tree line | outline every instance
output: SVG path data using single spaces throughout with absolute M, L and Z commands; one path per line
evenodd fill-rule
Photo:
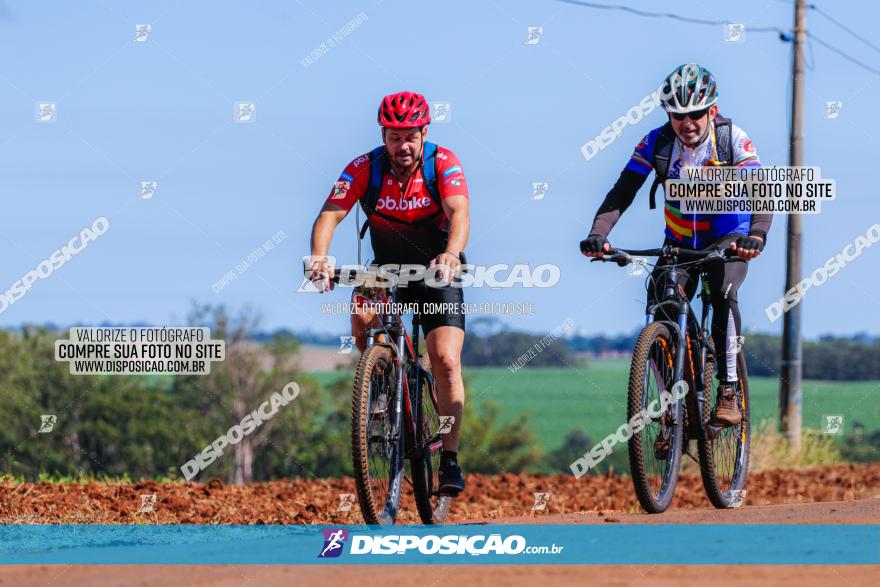
M 259 330 L 259 315 L 246 310 L 232 317 L 223 306 L 194 306 L 187 324 L 210 327 L 212 338 L 226 340 L 226 360 L 213 363 L 209 376 L 70 375 L 68 363 L 55 361 L 54 342 L 68 337 L 68 331 L 28 325 L 18 330 L 0 330 L 0 474 L 32 481 L 42 478 L 183 479 L 181 467 L 290 382 L 297 383 L 299 395 L 240 441 L 223 449 L 224 454 L 207 466 L 195 480 L 206 481 L 214 477 L 232 483 L 296 477 L 319 478 L 351 475 L 350 412 L 352 374 L 345 370 L 334 383 L 323 386 L 299 366 L 299 342 L 288 333 L 276 333 L 260 342 L 254 340 Z M 461 451 L 471 472 L 519 471 L 537 462 L 541 455 L 526 416 L 511 422 L 500 423 L 498 407 L 487 402 L 466 408 L 463 435 L 468 441 Z

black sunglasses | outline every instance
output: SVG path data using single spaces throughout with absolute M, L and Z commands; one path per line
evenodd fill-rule
M 703 110 L 686 113 L 670 113 L 673 118 L 678 121 L 681 121 L 688 117 L 692 120 L 695 121 L 702 119 L 707 114 L 709 109 L 703 109 Z

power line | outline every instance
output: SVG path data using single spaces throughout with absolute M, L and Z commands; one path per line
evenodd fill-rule
M 842 50 L 819 38 L 811 32 L 807 32 L 808 37 L 821 45 L 851 62 L 876 75 L 880 75 L 880 71 L 854 58 Z M 880 52 L 880 48 L 851 29 L 814 4 L 808 4 L 807 8 L 814 11 L 827 19 L 851 35 L 876 51 Z M 791 5 L 791 0 L 777 0 Z
M 812 9 L 819 14 L 823 16 L 851 35 L 876 51 L 880 53 L 880 47 L 879 47 L 860 35 L 837 20 L 830 15 L 813 4 L 812 4 L 807 7 Z
M 645 11 L 628 6 L 622 5 L 613 5 L 590 2 L 582 0 L 558 0 L 567 3 L 587 7 L 606 10 L 618 10 L 644 17 L 653 18 L 664 18 L 694 24 L 710 26 L 714 26 L 730 24 L 729 21 L 712 20 L 687 17 L 671 13 L 665 13 Z M 775 32 L 785 39 L 788 33 L 777 27 L 752 27 L 746 26 L 746 30 L 750 32 Z
M 604 10 L 617 10 L 648 18 L 662 18 L 687 23 L 708 26 L 715 26 L 729 24 L 729 21 L 702 19 L 687 17 L 672 13 L 650 12 L 623 5 L 613 5 L 591 2 L 584 0 L 559 0 L 559 1 L 575 5 Z M 851 62 L 876 75 L 880 75 L 880 71 L 851 56 L 808 31 L 807 36 L 821 45 Z M 813 4 L 808 4 L 807 8 L 814 10 L 874 49 L 880 52 L 880 48 L 865 39 L 823 11 Z M 781 41 L 790 41 L 794 38 L 790 31 L 785 31 L 777 27 L 752 27 L 746 26 L 746 30 L 752 32 L 774 32 L 779 34 Z M 791 0 L 779 0 L 790 4 Z
M 880 71 L 854 58 L 843 51 L 824 41 L 811 32 L 807 32 L 808 37 L 814 40 L 819 44 L 832 51 L 851 62 L 876 75 L 880 75 Z

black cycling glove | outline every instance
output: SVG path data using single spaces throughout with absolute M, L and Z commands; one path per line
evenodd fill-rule
M 580 242 L 580 246 L 582 253 L 597 253 L 604 252 L 604 245 L 609 242 L 605 237 L 598 235 L 591 235 L 586 239 Z
M 751 235 L 749 236 L 743 236 L 737 239 L 736 244 L 737 250 L 744 249 L 753 249 L 759 252 L 763 251 L 764 244 L 762 240 Z

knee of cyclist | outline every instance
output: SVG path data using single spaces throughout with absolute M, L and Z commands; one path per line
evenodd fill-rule
M 435 376 L 441 373 L 450 374 L 454 374 L 460 372 L 460 357 L 453 353 L 454 352 L 442 351 L 431 357 L 432 368 L 434 372 Z

